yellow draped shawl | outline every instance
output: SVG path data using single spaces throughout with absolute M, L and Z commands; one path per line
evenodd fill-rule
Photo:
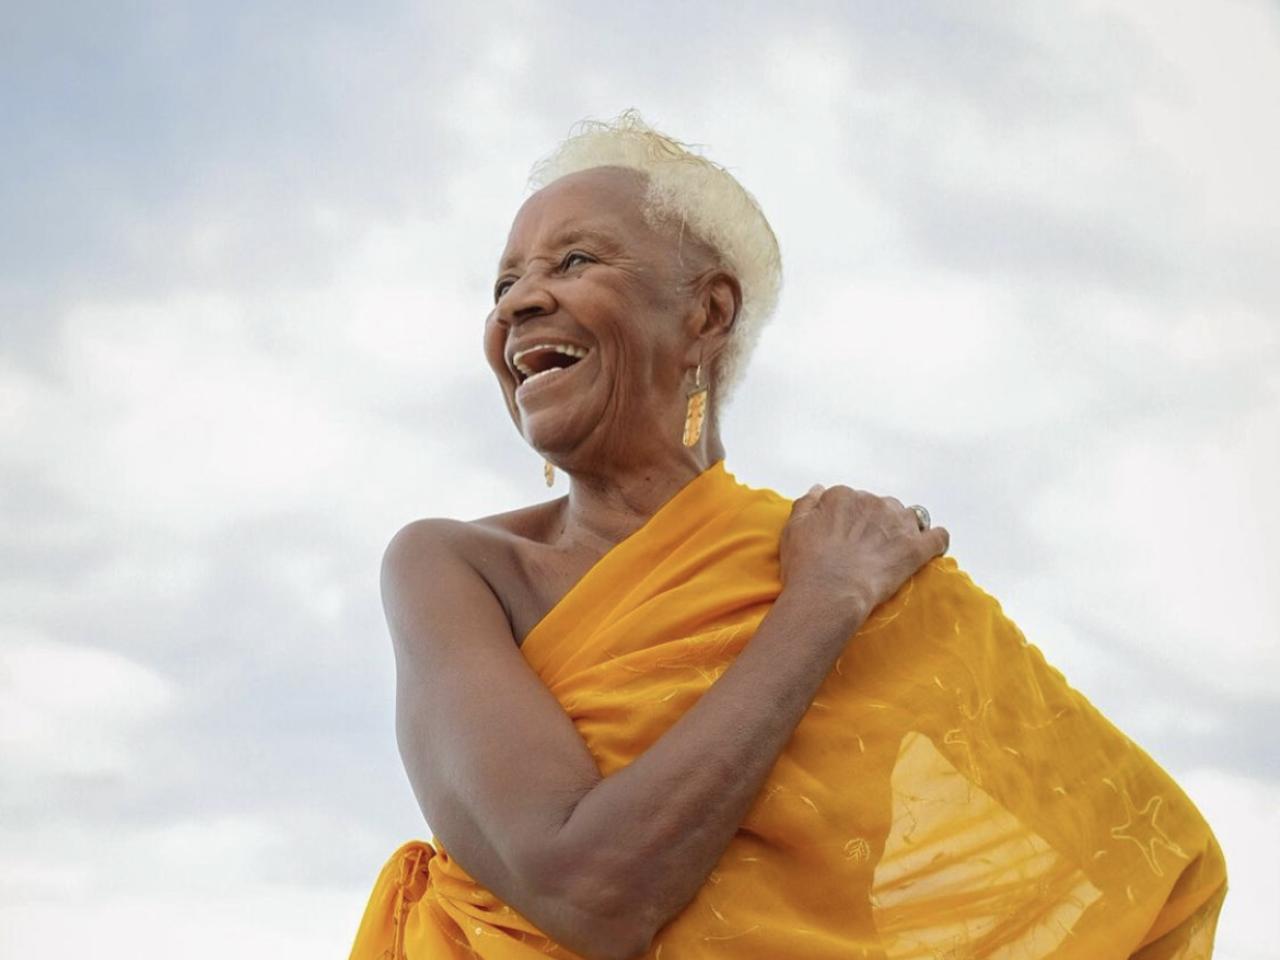
M 733 839 L 694 900 L 659 932 L 646 958 L 657 960 L 803 960 L 985 958 L 996 960 L 1209 958 L 1226 884 L 1225 859 L 1207 823 L 1173 779 L 1075 690 L 951 556 L 928 562 L 861 626 L 824 682 Z M 742 485 L 719 460 L 687 484 L 640 528 L 610 550 L 530 632 L 521 651 L 575 723 L 605 777 L 627 765 L 657 740 L 734 661 L 780 591 L 778 542 L 793 502 L 773 491 Z M 434 837 L 402 844 L 380 871 L 356 936 L 351 960 L 481 957 L 490 960 L 577 958 L 473 880 Z

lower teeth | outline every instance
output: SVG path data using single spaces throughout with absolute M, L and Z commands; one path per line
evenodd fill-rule
M 555 367 L 533 374 L 525 379 L 524 383 L 528 383 L 538 378 L 551 373 L 558 372 L 565 368 Z

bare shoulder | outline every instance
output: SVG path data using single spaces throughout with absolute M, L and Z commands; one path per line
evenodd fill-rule
M 384 604 L 394 600 L 397 589 L 403 584 L 427 584 L 437 582 L 461 562 L 466 562 L 472 537 L 468 523 L 447 518 L 432 517 L 416 519 L 402 526 L 389 541 L 382 555 L 380 578 Z
M 400 528 L 389 543 L 384 556 L 399 558 L 405 553 L 428 552 L 446 552 L 467 560 L 481 573 L 505 552 L 525 542 L 545 542 L 550 520 L 564 497 L 468 520 L 442 517 L 431 517 L 412 520 Z
M 477 576 L 495 597 L 506 616 L 517 645 L 577 574 L 577 567 L 565 566 L 548 543 L 554 539 L 558 509 L 564 503 L 564 497 L 470 520 L 436 517 L 419 519 L 407 523 L 393 536 L 383 556 L 382 585 L 384 604 L 395 604 L 397 589 L 420 589 L 423 584 L 439 585 L 466 576 Z
M 392 638 L 397 641 L 403 632 L 395 628 L 403 607 L 421 599 L 425 589 L 456 595 L 461 580 L 475 580 L 477 589 L 487 584 L 510 618 L 505 599 L 493 586 L 495 577 L 485 575 L 484 563 L 476 564 L 488 556 L 490 568 L 494 565 L 495 544 L 484 542 L 486 538 L 493 540 L 493 534 L 467 521 L 441 517 L 427 517 L 408 522 L 395 533 L 383 552 L 380 573 L 380 586 L 384 610 L 392 627 Z

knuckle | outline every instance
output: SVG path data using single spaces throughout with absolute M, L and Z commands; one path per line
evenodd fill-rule
M 838 505 L 847 504 L 856 500 L 857 492 L 848 486 L 843 484 L 837 484 L 827 488 L 826 493 L 828 499 Z
M 868 498 L 872 500 L 877 507 L 887 512 L 896 512 L 901 506 L 900 502 L 895 498 L 890 496 L 875 494 L 868 494 Z

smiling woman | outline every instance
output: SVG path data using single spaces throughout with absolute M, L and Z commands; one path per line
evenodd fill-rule
M 499 265 L 483 348 L 513 422 L 526 442 L 571 478 L 566 496 L 469 521 L 435 518 L 411 521 L 393 537 L 382 560 L 382 595 L 396 660 L 396 735 L 406 772 L 433 838 L 403 843 L 380 870 L 355 939 L 351 960 L 423 958 L 716 960 L 720 958 L 1105 960 L 1209 957 L 1226 885 L 1225 863 L 1212 831 L 1172 778 L 1078 693 L 949 555 L 949 534 L 920 506 L 838 484 L 791 498 L 739 482 L 727 466 L 717 416 L 775 306 L 781 274 L 777 243 L 755 201 L 728 173 L 626 113 L 610 124 L 587 123 L 533 172 L 534 192 L 516 212 Z
M 536 192 L 518 212 L 501 259 L 493 309 L 485 330 L 485 352 L 506 393 L 509 412 L 529 444 L 552 455 L 565 456 L 586 423 L 626 425 L 634 435 L 628 459 L 672 457 L 638 437 L 649 423 L 681 421 L 685 412 L 679 381 L 692 371 L 695 381 L 702 376 L 701 364 L 715 362 L 708 375 L 724 388 L 739 376 L 750 341 L 770 314 L 781 278 L 776 244 L 759 210 L 754 220 L 772 254 L 754 274 L 736 266 L 734 260 L 703 240 L 689 222 L 713 222 L 714 210 L 690 211 L 676 221 L 657 212 L 671 207 L 670 186 L 643 171 L 614 163 L 567 172 Z M 710 453 L 721 455 L 715 418 L 709 427 Z M 591 455 L 580 464 L 589 469 Z

